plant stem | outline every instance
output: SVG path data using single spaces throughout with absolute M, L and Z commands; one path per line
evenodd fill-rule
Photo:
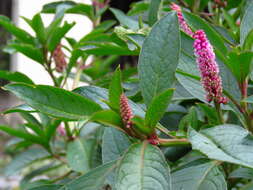
M 189 146 L 190 144 L 190 143 L 186 138 L 178 139 L 164 139 L 160 138 L 158 139 L 161 146 L 167 146 L 165 147 L 174 146 Z
M 224 124 L 225 123 L 224 120 L 221 107 L 220 105 L 221 104 L 216 101 L 214 101 L 214 104 L 218 115 L 219 123 Z
M 65 128 L 69 141 L 73 140 L 73 136 L 72 136 L 70 128 L 68 122 L 64 122 L 65 126 Z

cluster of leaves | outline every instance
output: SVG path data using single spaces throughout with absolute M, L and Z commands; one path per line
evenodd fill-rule
M 15 26 L 8 18 L 0 16 L 0 25 L 10 32 L 14 37 L 4 50 L 10 53 L 20 52 L 43 66 L 54 82 L 54 86 L 38 85 L 22 73 L 14 72 L 0 71 L 0 77 L 12 82 L 3 88 L 23 100 L 23 104 L 5 111 L 4 114 L 19 113 L 26 122 L 18 127 L 0 126 L 0 130 L 14 137 L 6 148 L 12 152 L 18 152 L 5 170 L 6 175 L 12 175 L 33 165 L 32 173 L 26 171 L 20 185 L 23 190 L 79 190 L 110 189 L 125 190 L 129 189 L 140 190 L 146 189 L 163 190 L 218 190 L 235 189 L 248 190 L 253 189 L 253 167 L 252 134 L 253 96 L 248 96 L 252 91 L 253 27 L 252 23 L 253 5 L 251 0 L 223 2 L 219 1 L 178 1 L 188 11 L 183 12 L 184 18 L 193 30 L 203 29 L 214 48 L 221 73 L 224 91 L 229 103 L 218 108 L 205 100 L 205 92 L 200 81 L 200 77 L 193 51 L 193 39 L 179 29 L 177 14 L 169 9 L 170 1 L 152 0 L 133 3 L 130 11 L 126 14 L 114 8 L 110 9 L 121 25 L 115 27 L 116 21 L 100 22 L 101 16 L 108 8 L 107 1 L 94 1 L 93 5 L 79 4 L 69 1 L 46 4 L 40 13 L 36 14 L 32 19 L 24 18 L 34 31 L 34 36 Z M 62 23 L 63 17 L 68 13 L 86 15 L 92 22 L 95 28 L 79 41 L 67 36 L 67 32 L 73 27 L 74 23 Z M 134 132 L 139 135 L 131 135 L 125 127 L 120 112 L 120 97 L 123 93 L 127 95 L 133 114 L 132 123 Z M 60 73 L 56 73 L 53 57 L 55 48 L 65 40 L 67 44 L 63 48 L 68 52 L 66 69 Z M 118 69 L 112 74 L 111 67 L 120 55 L 139 55 L 138 67 Z M 47 180 L 33 180 L 37 176 L 43 175 L 59 170 L 58 176 Z M 44 26 L 41 14 L 55 14 L 54 19 L 48 27 Z M 158 135 L 158 146 L 150 145 L 148 137 L 154 133 Z M 74 78 L 73 89 L 67 90 L 68 78 Z M 84 65 L 89 55 L 94 55 L 91 65 Z M 86 82 L 88 86 L 76 87 L 79 80 Z

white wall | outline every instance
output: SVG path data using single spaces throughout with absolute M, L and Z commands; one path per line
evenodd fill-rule
M 33 79 L 35 83 L 40 84 L 53 84 L 50 78 L 41 65 L 35 62 L 21 54 L 17 53 L 17 54 L 12 56 L 12 70 L 21 72 Z M 55 1 L 51 0 L 14 0 L 13 15 L 14 22 L 19 26 L 27 31 L 32 32 L 32 30 L 25 22 L 20 16 L 23 16 L 28 18 L 32 18 L 35 14 L 41 10 L 43 5 Z M 76 24 L 67 35 L 74 38 L 78 40 L 86 34 L 89 33 L 92 28 L 92 24 L 88 18 L 80 15 L 69 14 L 65 16 L 65 20 L 69 22 L 75 21 Z M 42 17 L 45 24 L 47 26 L 53 18 L 53 15 L 47 14 L 43 14 Z M 89 4 L 92 2 L 89 0 L 75 0 L 75 2 L 81 2 Z

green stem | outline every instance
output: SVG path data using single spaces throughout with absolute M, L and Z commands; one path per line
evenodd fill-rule
M 161 146 L 167 146 L 165 147 L 174 146 L 189 146 L 190 144 L 190 142 L 186 139 L 185 138 L 179 139 L 164 139 L 160 138 L 158 139 Z
M 65 128 L 69 141 L 73 140 L 73 137 L 69 126 L 68 122 L 64 122 L 65 126 Z
M 214 103 L 216 110 L 218 114 L 219 123 L 224 124 L 225 123 L 224 120 L 221 107 L 220 105 L 221 104 L 216 101 L 214 101 Z

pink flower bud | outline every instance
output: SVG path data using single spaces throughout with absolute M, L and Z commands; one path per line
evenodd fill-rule
M 126 127 L 127 128 L 131 128 L 132 124 L 131 118 L 132 120 L 133 116 L 133 115 L 130 105 L 129 105 L 127 97 L 122 93 L 120 97 L 120 112 L 122 120 Z
M 58 126 L 57 131 L 57 133 L 61 136 L 66 136 L 66 132 L 64 127 L 62 123 Z
M 181 29 L 190 36 L 193 36 L 193 32 L 192 31 L 186 22 L 182 14 L 182 10 L 181 10 L 180 6 L 176 5 L 178 4 L 172 3 L 171 4 L 170 8 L 175 11 L 177 12 L 178 19 Z
M 67 65 L 67 63 L 65 59 L 65 55 L 63 51 L 62 50 L 62 45 L 60 44 L 59 43 L 53 53 L 53 58 L 55 62 L 56 66 L 56 71 L 59 72 L 63 72 L 65 69 Z
M 218 103 L 223 103 L 223 104 L 227 103 L 227 98 L 223 97 L 222 94 L 223 89 L 222 88 L 222 81 L 220 76 L 219 75 L 219 69 L 218 65 L 215 60 L 215 56 L 212 45 L 210 43 L 206 36 L 205 32 L 203 30 L 199 30 L 194 33 L 193 38 L 195 38 L 194 45 L 194 51 L 200 72 L 201 76 L 201 80 L 203 87 L 205 90 L 207 95 L 206 96 L 207 101 L 210 102 L 213 100 L 217 102 Z
M 153 145 L 158 145 L 159 144 L 159 140 L 157 135 L 158 134 L 154 133 L 150 135 L 147 140 L 148 140 L 149 143 Z

